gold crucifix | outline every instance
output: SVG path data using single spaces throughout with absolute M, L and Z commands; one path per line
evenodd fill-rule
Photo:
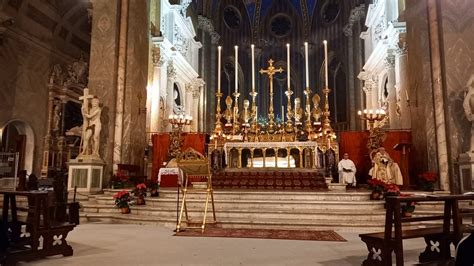
M 260 69 L 259 73 L 263 74 L 267 74 L 269 79 L 270 89 L 270 101 L 268 119 L 269 117 L 269 131 L 272 131 L 274 127 L 275 123 L 274 122 L 274 117 L 273 96 L 273 79 L 275 74 L 277 73 L 281 73 L 284 71 L 281 67 L 277 69 L 273 65 L 274 61 L 271 59 L 268 61 L 269 65 L 267 69 Z

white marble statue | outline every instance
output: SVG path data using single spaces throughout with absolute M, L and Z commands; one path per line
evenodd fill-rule
M 471 123 L 471 133 L 470 148 L 469 153 L 474 153 L 474 73 L 470 78 L 467 84 L 467 90 L 463 103 L 463 107 L 467 118 Z
M 85 157 L 100 158 L 99 153 L 100 140 L 101 124 L 100 117 L 101 119 L 101 108 L 99 105 L 99 99 L 88 94 L 88 89 L 84 89 L 84 96 L 79 98 L 84 100 L 81 110 L 83 117 L 82 136 L 82 140 L 80 157 Z M 89 106 L 89 101 L 92 97 L 90 108 Z

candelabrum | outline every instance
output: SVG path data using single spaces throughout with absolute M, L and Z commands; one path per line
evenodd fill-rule
M 170 115 L 168 119 L 170 124 L 172 125 L 171 139 L 170 148 L 170 158 L 176 158 L 181 152 L 181 148 L 183 139 L 182 138 L 182 134 L 184 126 L 189 125 L 190 125 L 192 121 L 192 117 L 187 115 L 181 115 L 183 114 L 179 115 Z
M 367 146 L 368 149 L 371 153 L 381 147 L 386 135 L 379 122 L 383 121 L 387 116 L 386 110 L 381 109 L 366 109 L 362 111 L 359 110 L 358 113 L 359 117 L 363 120 L 365 120 L 368 122 L 369 136 Z
M 377 123 L 385 119 L 387 115 L 386 111 L 383 109 L 374 109 L 376 110 L 370 109 L 364 109 L 363 111 L 359 110 L 358 113 L 359 117 L 363 120 L 366 120 L 368 123 L 368 128 L 369 130 L 373 130 L 377 125 Z

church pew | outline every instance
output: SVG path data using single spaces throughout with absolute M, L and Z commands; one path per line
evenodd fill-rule
M 419 255 L 419 262 L 422 263 L 438 261 L 446 261 L 451 259 L 450 248 L 451 243 L 457 244 L 462 237 L 463 233 L 472 231 L 472 227 L 463 226 L 462 222 L 462 218 L 471 214 L 464 215 L 459 208 L 459 201 L 464 200 L 474 200 L 474 195 L 449 195 L 445 196 L 429 195 L 431 196 L 395 197 L 386 197 L 386 215 L 385 228 L 384 232 L 368 233 L 359 235 L 362 241 L 367 244 L 368 254 L 367 258 L 363 261 L 362 265 L 392 265 L 392 254 L 394 251 L 396 258 L 396 265 L 403 265 L 403 239 L 424 238 L 426 246 L 425 250 Z M 419 217 L 401 217 L 401 202 L 419 202 L 422 201 L 440 201 L 444 202 L 444 215 L 434 215 Z M 426 228 L 410 229 L 403 228 L 402 223 L 425 221 L 433 221 L 436 220 L 443 220 L 443 225 Z

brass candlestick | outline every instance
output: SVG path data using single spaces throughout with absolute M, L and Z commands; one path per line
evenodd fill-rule
M 289 133 L 290 133 L 294 131 L 292 120 L 293 116 L 293 113 L 291 103 L 291 95 L 293 94 L 293 90 L 292 92 L 289 86 L 288 89 L 285 93 L 287 97 L 287 119 L 285 131 Z
M 233 135 L 237 135 L 240 133 L 239 110 L 238 99 L 240 95 L 240 93 L 236 92 L 232 94 L 234 95 L 235 100 L 233 112 Z

